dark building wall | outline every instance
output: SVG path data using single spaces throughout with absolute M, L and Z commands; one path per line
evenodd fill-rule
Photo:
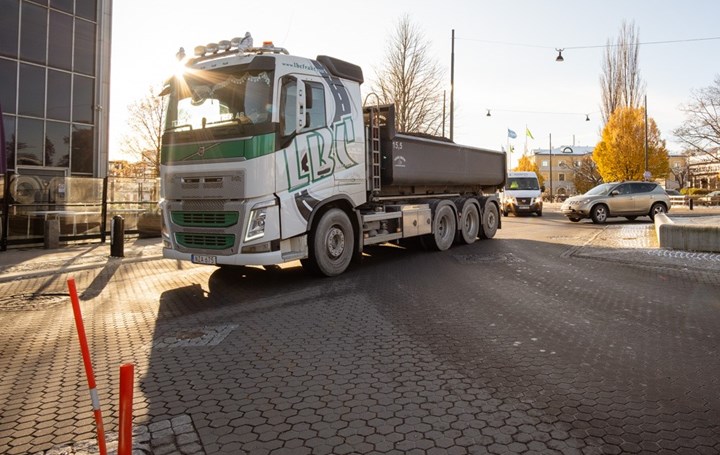
M 69 176 L 103 176 L 102 168 L 106 161 L 107 141 L 103 134 L 107 129 L 107 117 L 99 107 L 107 105 L 107 75 L 109 71 L 109 46 L 103 44 L 109 37 L 110 0 L 0 0 L 0 103 L 5 134 L 4 151 L 8 169 L 20 174 L 47 173 Z

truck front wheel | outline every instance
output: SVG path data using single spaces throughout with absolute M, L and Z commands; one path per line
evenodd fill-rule
M 312 264 L 309 270 L 327 276 L 335 276 L 344 272 L 348 267 L 353 257 L 354 245 L 354 235 L 352 225 L 346 213 L 340 209 L 334 208 L 323 214 L 314 231 L 310 236 L 310 257 Z

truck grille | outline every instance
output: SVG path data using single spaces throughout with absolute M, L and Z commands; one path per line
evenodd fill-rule
M 235 242 L 235 235 L 231 234 L 216 234 L 194 233 L 176 233 L 176 241 L 185 248 L 192 248 L 216 250 L 221 250 L 231 248 Z
M 532 198 L 517 198 L 517 201 L 519 205 L 530 205 L 531 199 Z
M 188 227 L 211 227 L 224 228 L 237 224 L 239 217 L 238 212 L 204 212 L 182 211 L 172 211 L 171 215 L 173 223 L 179 226 Z

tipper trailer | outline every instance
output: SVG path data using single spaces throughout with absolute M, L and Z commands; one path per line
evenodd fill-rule
M 344 272 L 353 260 L 360 260 L 364 246 L 419 237 L 426 248 L 446 251 L 455 242 L 472 243 L 479 237 L 492 238 L 501 223 L 497 191 L 505 185 L 506 153 L 458 145 L 445 139 L 395 132 L 393 105 L 362 106 L 360 89 L 363 79 L 361 67 L 326 55 L 311 59 L 293 56 L 269 43 L 255 48 L 236 39 L 195 48 L 195 57 L 187 59 L 182 73 L 169 79 L 162 94 L 169 96 L 166 128 L 162 140 L 161 173 L 164 257 L 204 264 L 223 265 L 274 265 L 296 260 L 311 271 L 330 277 Z

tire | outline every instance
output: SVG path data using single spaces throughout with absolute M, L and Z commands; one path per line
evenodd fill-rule
M 437 251 L 444 251 L 450 248 L 454 240 L 457 227 L 457 219 L 450 203 L 444 204 L 441 202 L 435 211 L 432 223 L 433 232 L 422 238 L 422 244 L 427 249 Z
M 606 222 L 608 217 L 608 207 L 603 204 L 597 204 L 592 208 L 591 213 L 591 217 L 592 221 L 596 224 L 602 224 Z
M 542 209 L 541 209 L 537 211 L 536 214 L 538 217 L 542 217 Z
M 507 210 L 503 210 L 502 213 L 504 217 L 507 217 L 509 213 Z
M 482 216 L 482 221 L 481 238 L 486 239 L 490 239 L 494 237 L 497 231 L 499 222 L 498 211 L 497 206 L 493 203 L 488 201 L 485 205 Z
M 464 202 L 460 219 L 460 228 L 458 232 L 459 241 L 465 244 L 472 244 L 477 240 L 481 226 L 480 213 L 474 199 L 469 199 Z
M 582 219 L 580 218 L 572 217 L 568 217 L 569 221 L 576 223 L 580 221 Z
M 300 261 L 303 266 L 318 274 L 326 276 L 336 276 L 344 272 L 350 264 L 353 256 L 355 242 L 353 228 L 349 218 L 345 212 L 337 208 L 333 208 L 324 213 L 309 238 L 310 258 L 311 264 L 306 267 L 305 262 Z
M 626 216 L 625 218 L 630 221 L 634 221 L 637 217 L 638 216 Z
M 668 212 L 666 206 L 662 203 L 658 202 L 658 203 L 653 204 L 650 210 L 649 216 L 652 221 L 654 221 L 655 216 L 660 213 L 664 213 Z

